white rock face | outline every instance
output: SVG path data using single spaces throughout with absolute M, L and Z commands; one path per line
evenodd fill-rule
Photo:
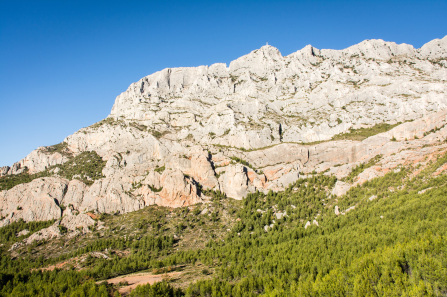
M 10 222 L 20 219 L 27 221 L 39 221 L 55 219 L 60 217 L 62 213 L 59 204 L 62 197 L 67 189 L 67 182 L 56 178 L 38 178 L 27 184 L 20 184 L 8 191 L 0 191 L 0 203 L 1 207 L 0 212 L 0 217 L 6 217 L 1 224 L 2 226 Z
M 220 181 L 221 182 L 223 191 L 229 196 L 236 199 L 242 199 L 249 191 L 249 187 L 248 182 L 249 180 L 247 174 L 247 169 L 239 163 L 235 165 L 231 165 L 227 166 L 227 170 L 223 176 L 221 176 Z
M 68 161 L 68 157 L 63 155 L 59 152 L 51 153 L 47 152 L 43 146 L 31 152 L 27 157 L 16 163 L 11 167 L 6 166 L 0 168 L 0 177 L 9 174 L 18 174 L 22 172 L 27 169 L 29 174 L 31 174 L 42 171 L 53 165 L 61 164 Z
M 447 74 L 446 64 L 447 36 L 440 40 L 434 40 L 415 50 L 411 45 L 388 42 L 381 40 L 367 40 L 341 51 L 331 50 L 319 50 L 310 46 L 284 57 L 273 46 L 265 46 L 230 63 L 228 68 L 223 64 L 190 68 L 166 69 L 146 77 L 131 85 L 128 90 L 117 97 L 110 116 L 142 122 L 160 132 L 174 127 L 183 129 L 174 138 L 180 141 L 188 136 L 202 144 L 212 143 L 248 149 L 263 147 L 280 142 L 309 142 L 325 140 L 350 128 L 386 122 L 411 120 L 446 107 L 447 102 L 445 97 Z
M 413 160 L 440 150 L 447 133 L 447 37 L 429 42 L 418 50 L 407 44 L 397 44 L 380 40 L 367 40 L 343 50 L 318 50 L 310 45 L 285 57 L 273 46 L 265 46 L 230 63 L 196 67 L 165 69 L 143 78 L 117 97 L 109 117 L 64 139 L 67 154 L 41 147 L 10 167 L 0 167 L 0 177 L 25 172 L 32 174 L 50 169 L 54 176 L 37 179 L 0 192 L 0 226 L 19 219 L 27 221 L 57 219 L 70 230 L 78 224 L 85 229 L 93 223 L 86 216 L 86 212 L 131 212 L 153 204 L 175 207 L 190 205 L 208 200 L 204 190 L 220 191 L 232 198 L 241 199 L 253 191 L 279 191 L 296 181 L 300 175 L 316 171 L 342 178 L 348 175 L 354 167 L 380 154 L 383 158 L 378 164 L 365 170 L 351 183 L 338 181 L 331 194 L 342 195 L 354 185 L 384 174 L 409 160 Z M 89 185 L 75 179 L 68 181 L 50 167 L 60 164 L 85 151 L 94 151 L 106 161 L 102 178 Z M 335 135 L 363 127 L 370 127 L 383 122 L 392 124 L 405 122 L 389 131 L 360 141 L 345 140 L 311 143 L 329 140 Z
M 62 220 L 61 219 L 61 224 L 67 228 L 69 230 L 73 231 L 81 229 L 83 233 L 87 233 L 88 231 L 88 227 L 94 225 L 95 222 L 89 215 L 85 214 L 80 214 L 78 215 L 72 215 L 64 216 Z

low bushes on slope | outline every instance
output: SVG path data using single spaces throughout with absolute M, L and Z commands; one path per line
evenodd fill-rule
M 66 178 L 70 180 L 74 179 L 78 179 L 89 185 L 93 184 L 94 181 L 103 177 L 102 171 L 106 163 L 95 151 L 86 151 L 88 152 L 83 152 L 75 157 L 70 158 L 70 160 L 62 164 L 52 166 L 41 172 L 30 174 L 26 171 L 19 174 L 0 177 L 0 190 L 8 190 L 17 185 L 30 182 L 35 179 L 38 178 L 53 176 L 57 175 Z

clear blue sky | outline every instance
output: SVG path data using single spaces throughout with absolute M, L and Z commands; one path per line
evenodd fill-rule
M 36 147 L 59 143 L 67 136 L 106 117 L 109 113 L 116 96 L 142 77 L 167 67 L 207 65 L 218 62 L 228 63 L 236 58 L 262 46 L 267 42 L 280 50 L 284 56 L 311 44 L 318 48 L 342 49 L 366 39 L 378 38 L 399 43 L 408 43 L 418 47 L 435 38 L 443 38 L 447 33 L 447 1 L 280 1 L 112 1 L 74 1 L 66 0 L 44 1 L 0 0 L 0 165 L 10 165 L 24 157 Z

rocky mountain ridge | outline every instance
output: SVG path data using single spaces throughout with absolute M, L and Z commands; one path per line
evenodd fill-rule
M 250 192 L 282 190 L 302 176 L 317 172 L 336 175 L 339 180 L 332 194 L 341 195 L 354 185 L 385 173 L 409 162 L 417 162 L 446 150 L 447 125 L 447 37 L 429 42 L 418 50 L 407 44 L 398 45 L 380 40 L 369 40 L 343 50 L 319 50 L 310 46 L 284 57 L 275 47 L 265 46 L 230 63 L 199 67 L 166 69 L 148 76 L 133 84 L 117 98 L 108 118 L 67 137 L 61 145 L 39 148 L 11 167 L 0 168 L 2 179 L 23 175 L 42 174 L 39 178 L 0 191 L 0 226 L 21 219 L 26 221 L 64 218 L 66 227 L 76 231 L 77 221 L 84 227 L 95 222 L 85 214 L 97 212 L 131 212 L 153 204 L 176 207 L 208 201 L 213 196 L 222 193 L 232 198 L 241 199 Z M 85 172 L 64 175 L 68 163 L 80 165 L 80 161 L 74 158 L 86 152 L 94 152 L 104 160 L 100 177 L 94 177 L 88 166 Z M 357 165 L 372 161 L 376 162 L 353 179 L 343 181 Z M 359 139 L 354 137 L 357 131 L 370 131 Z
M 273 46 L 265 46 L 230 63 L 229 68 L 224 64 L 216 64 L 206 67 L 166 69 L 148 76 L 133 84 L 117 98 L 111 113 L 112 117 L 136 120 L 160 132 L 176 131 L 173 140 L 183 140 L 189 137 L 195 142 L 219 144 L 249 149 L 263 147 L 280 142 L 308 142 L 328 140 L 333 136 L 349 129 L 384 122 L 402 122 L 420 117 L 425 114 L 445 108 L 445 62 L 447 38 L 433 41 L 416 50 L 410 45 L 390 43 L 379 40 L 369 40 L 341 51 L 329 50 L 319 50 L 310 46 L 284 57 Z

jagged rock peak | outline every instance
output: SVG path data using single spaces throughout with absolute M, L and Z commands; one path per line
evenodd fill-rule
M 397 44 L 393 42 L 386 42 L 380 39 L 372 39 L 370 40 L 365 40 L 358 44 L 343 50 L 342 51 L 348 54 L 356 55 L 361 55 L 366 58 L 378 59 L 385 60 L 389 59 L 395 56 L 407 56 L 411 57 L 415 56 L 416 52 L 412 45 L 404 44 Z
M 394 57 L 403 56 L 435 59 L 445 57 L 447 56 L 447 35 L 443 39 L 435 39 L 426 43 L 420 49 L 415 49 L 412 45 L 403 43 L 401 45 L 394 42 L 385 41 L 381 39 L 368 39 L 344 49 L 340 50 L 326 49 L 321 49 L 321 51 L 311 45 L 307 45 L 302 49 L 288 56 L 294 56 L 298 54 L 306 53 L 319 56 L 321 52 L 325 58 L 339 58 L 344 55 L 358 55 L 364 58 L 386 60 Z
M 444 38 L 440 39 L 435 39 L 427 43 L 420 48 L 419 51 L 422 56 L 425 57 L 432 59 L 438 59 L 447 57 L 447 34 Z
M 273 58 L 282 57 L 282 56 L 279 50 L 275 47 L 267 44 L 263 46 L 257 50 L 252 51 L 250 54 L 257 54 L 262 53 L 265 57 L 269 57 Z
M 229 71 L 232 72 L 240 73 L 241 69 L 245 69 L 249 68 L 256 72 L 262 71 L 262 69 L 267 68 L 273 64 L 285 60 L 278 49 L 270 45 L 265 45 L 258 49 L 253 51 L 248 54 L 241 57 L 231 62 L 229 66 Z
M 287 56 L 282 56 L 279 50 L 268 44 L 231 62 L 228 68 L 221 62 L 210 66 L 170 68 L 152 74 L 131 85 L 127 91 L 118 96 L 111 112 L 112 116 L 126 119 L 148 121 L 149 126 L 161 122 L 169 122 L 170 108 L 189 112 L 198 117 L 203 117 L 203 113 L 211 115 L 215 106 L 223 102 L 246 101 L 250 98 L 265 99 L 277 101 L 289 97 L 311 98 L 315 107 L 325 103 L 335 106 L 343 103 L 329 102 L 343 97 L 343 101 L 352 101 L 354 94 L 363 90 L 357 87 L 357 83 L 369 81 L 368 85 L 381 85 L 390 83 L 390 75 L 397 81 L 398 77 L 388 72 L 398 72 L 399 65 L 392 66 L 391 64 L 378 65 L 373 61 L 393 62 L 389 59 L 400 59 L 406 64 L 406 59 L 413 60 L 411 65 L 407 65 L 403 69 L 410 76 L 418 75 L 417 68 L 431 71 L 436 69 L 429 70 L 433 65 L 419 65 L 422 59 L 431 60 L 447 56 L 447 37 L 440 39 L 429 42 L 420 49 L 415 49 L 410 45 L 384 41 L 379 39 L 367 40 L 342 50 L 318 49 L 309 45 L 298 51 Z M 327 82 L 338 86 L 333 88 L 331 97 L 318 91 L 327 90 L 328 85 L 323 89 L 314 88 L 323 82 Z M 276 110 L 287 108 L 296 104 L 279 104 L 275 102 L 268 108 Z M 389 97 L 393 94 L 382 94 L 385 89 L 379 88 L 372 93 L 381 93 L 380 97 Z M 348 82 L 354 83 L 354 89 L 345 87 Z M 305 111 L 305 103 L 301 101 L 301 112 Z M 437 72 L 436 76 L 445 77 L 442 73 Z M 234 112 L 234 104 L 230 104 Z M 346 96 L 349 92 L 353 96 Z

